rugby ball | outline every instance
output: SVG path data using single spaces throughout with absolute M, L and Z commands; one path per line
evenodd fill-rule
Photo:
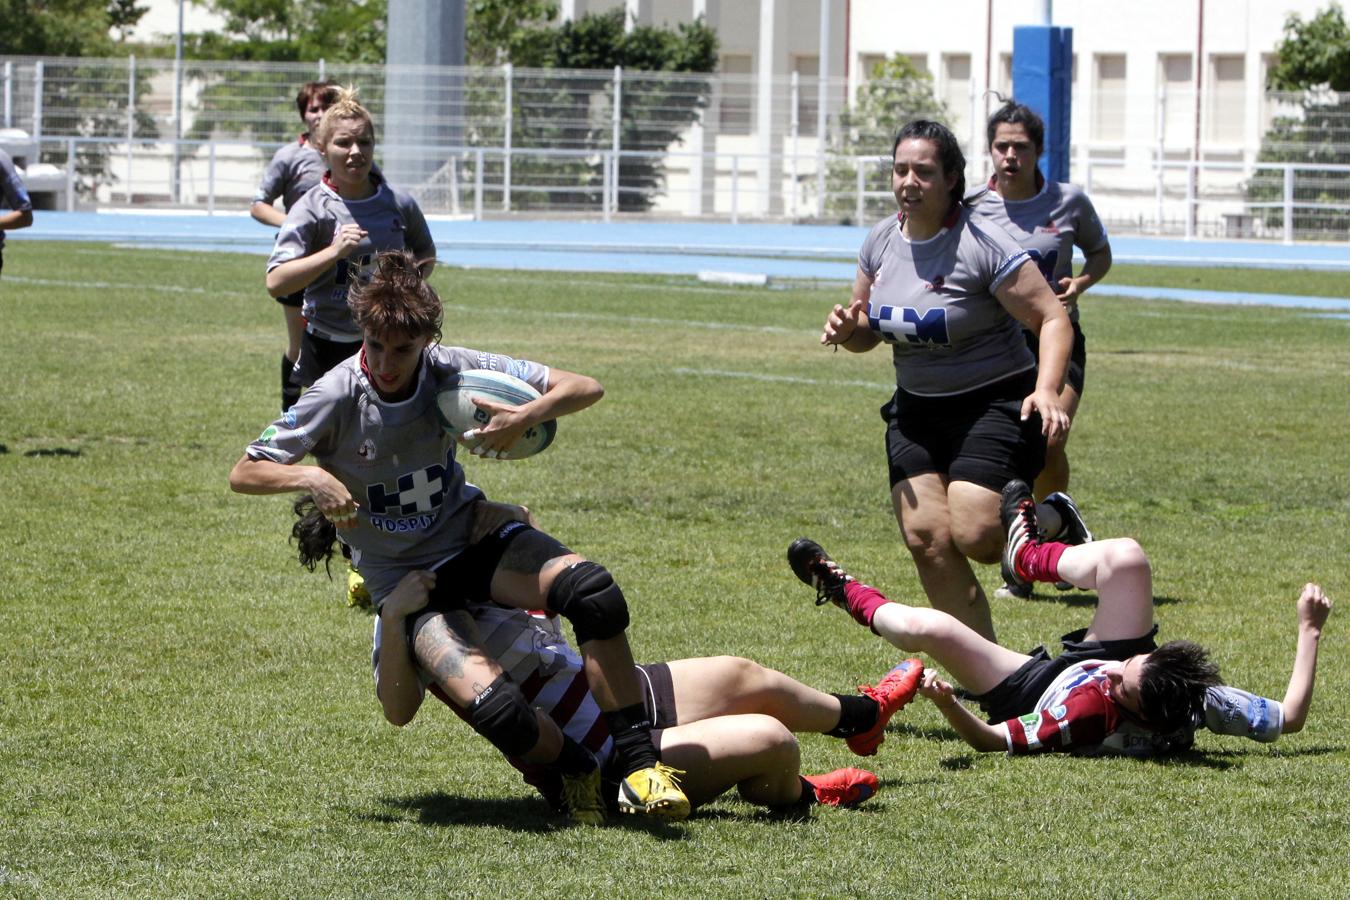
M 492 413 L 474 404 L 474 397 L 512 406 L 519 406 L 538 398 L 540 393 L 525 381 L 510 375 L 492 370 L 480 369 L 460 372 L 451 378 L 438 392 L 436 398 L 437 415 L 443 428 L 457 439 L 467 431 L 480 428 L 490 422 Z M 504 459 L 523 459 L 539 453 L 550 445 L 556 433 L 556 420 L 549 420 L 530 427 L 497 458 Z

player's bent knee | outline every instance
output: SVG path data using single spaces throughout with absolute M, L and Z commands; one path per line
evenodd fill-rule
M 538 721 L 533 708 L 529 705 L 519 687 L 502 675 L 475 697 L 469 708 L 469 719 L 473 728 L 506 755 L 514 757 L 523 755 L 535 746 L 539 738 Z
M 579 645 L 595 639 L 603 640 L 621 635 L 629 624 L 629 614 L 623 593 L 603 566 L 585 559 L 565 569 L 556 576 L 548 593 L 547 606 L 571 622 Z
M 1117 538 L 1102 542 L 1105 546 L 1107 563 L 1112 570 L 1117 572 L 1129 569 L 1146 569 L 1149 565 L 1147 557 L 1141 546 L 1132 538 Z

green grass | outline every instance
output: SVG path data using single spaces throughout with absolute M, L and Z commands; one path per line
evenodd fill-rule
M 0 290 L 7 389 L 0 398 L 0 480 L 5 590 L 0 616 L 0 897 L 174 896 L 988 896 L 996 894 L 1343 896 L 1350 848 L 1350 804 L 1345 799 L 1350 723 L 1343 612 L 1330 620 L 1310 727 L 1271 746 L 1202 734 L 1195 753 L 1167 762 L 973 755 L 922 701 L 899 715 L 873 767 L 884 791 L 861 811 L 822 810 L 810 823 L 782 824 L 729 795 L 681 825 L 563 828 L 487 744 L 435 703 L 402 731 L 382 722 L 369 671 L 370 619 L 343 607 L 338 586 L 291 562 L 288 500 L 230 495 L 225 473 L 273 413 L 282 315 L 262 291 L 260 259 L 26 241 L 8 254 Z M 434 279 L 448 306 L 446 341 L 529 357 L 597 376 L 608 388 L 602 404 L 562 423 L 553 449 L 526 463 L 466 463 L 489 495 L 529 503 L 547 528 L 614 571 L 632 606 L 635 654 L 646 660 L 730 652 L 748 656 L 829 691 L 877 679 L 899 654 L 831 608 L 818 609 L 782 560 L 789 539 L 809 533 L 893 597 L 921 597 L 887 504 L 878 409 L 892 376 L 886 355 L 830 354 L 815 343 L 823 310 L 845 290 L 715 290 L 681 279 L 440 270 Z M 1342 601 L 1350 584 L 1350 322 L 1296 311 L 1199 306 L 1100 297 L 1083 303 L 1091 351 L 1088 390 L 1071 445 L 1075 492 L 1099 535 L 1136 535 L 1154 558 L 1161 633 L 1209 643 L 1231 682 L 1280 697 L 1289 673 L 1297 588 L 1314 577 Z M 1029 603 L 994 602 L 1001 639 L 1019 649 L 1054 639 L 1090 616 L 1090 597 L 1048 593 Z M 857 762 L 836 739 L 802 735 L 804 768 L 817 772 Z

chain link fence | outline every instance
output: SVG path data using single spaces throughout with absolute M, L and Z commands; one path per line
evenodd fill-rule
M 908 116 L 897 109 L 895 121 L 860 122 L 848 113 L 854 87 L 839 79 L 794 76 L 765 83 L 751 75 L 343 65 L 189 61 L 177 69 L 172 60 L 11 58 L 0 67 L 0 144 L 27 163 L 27 180 L 47 205 L 73 209 L 98 206 L 193 207 L 215 212 L 246 209 L 271 153 L 301 130 L 293 98 L 300 82 L 326 78 L 358 87 L 377 124 L 377 156 L 391 179 L 415 195 L 427 213 L 481 217 L 517 214 L 867 223 L 891 209 L 887 134 Z M 1124 90 L 1075 98 L 1071 179 L 1085 186 L 1109 228 L 1121 232 L 1202 237 L 1345 240 L 1350 231 L 1350 96 L 1331 93 L 1266 94 L 1257 108 L 1245 97 L 1195 97 L 1192 89 L 1146 97 Z M 980 127 L 988 100 L 972 93 L 959 115 L 972 186 L 990 174 Z M 414 78 L 420 89 L 399 109 L 386 105 L 386 85 Z M 875 131 L 878 155 L 854 156 L 833 151 L 866 145 Z M 386 122 L 418 124 L 404 134 L 386 132 Z M 1198 133 L 1203 159 L 1191 159 Z

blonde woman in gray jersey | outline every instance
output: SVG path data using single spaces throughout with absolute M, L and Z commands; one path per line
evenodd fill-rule
M 331 81 L 315 81 L 302 85 L 296 97 L 296 106 L 305 129 L 296 140 L 280 147 L 271 160 L 250 206 L 250 215 L 258 222 L 276 228 L 282 226 L 289 211 L 303 195 L 320 182 L 328 165 L 310 138 L 326 110 L 335 101 L 337 85 Z M 294 366 L 298 359 L 305 324 L 301 311 L 304 291 L 274 298 L 282 306 L 287 332 L 287 346 L 281 365 L 282 413 L 299 398 L 300 387 L 294 378 Z M 282 201 L 285 212 L 276 208 L 274 204 L 279 197 Z
M 584 409 L 598 401 L 604 390 L 593 378 L 528 361 L 440 343 L 443 304 L 419 271 L 420 259 L 404 251 L 379 254 L 368 281 L 352 285 L 350 310 L 363 341 L 358 354 L 337 364 L 249 446 L 230 474 L 231 489 L 244 494 L 309 493 L 322 516 L 334 525 L 364 575 L 379 615 L 378 697 L 389 722 L 401 726 L 411 721 L 422 701 L 424 684 L 433 684 L 466 713 L 471 725 L 506 755 L 559 770 L 574 818 L 587 823 L 604 818 L 598 766 L 590 751 L 561 733 L 552 719 L 537 712 L 495 659 L 484 650 L 468 606 L 486 603 L 556 613 L 573 624 L 587 681 L 613 739 L 620 810 L 683 819 L 691 807 L 672 770 L 659 762 L 626 634 L 629 616 L 623 593 L 604 567 L 580 556 L 529 524 L 523 508 L 489 503 L 455 459 L 456 445 L 436 420 L 436 395 L 459 372 L 470 369 L 501 370 L 529 382 L 542 396 L 519 407 L 480 401 L 492 414 L 473 452 L 493 457 L 534 424 Z M 299 464 L 310 455 L 318 464 Z
M 1086 342 L 1079 320 L 1079 300 L 1085 291 L 1105 277 L 1113 261 L 1107 233 L 1087 195 L 1076 184 L 1047 182 L 1037 165 L 1044 148 L 1044 123 L 1030 107 L 1008 100 L 989 118 L 987 138 L 995 171 L 986 188 L 970 197 L 975 221 L 995 223 L 1010 233 L 1031 256 L 1068 314 L 1074 330 L 1074 344 L 1060 400 L 1071 422 L 1080 404 L 1085 382 Z M 1036 499 L 1061 507 L 1072 502 L 1067 495 L 1070 472 L 1065 433 L 1047 442 L 1045 466 L 1033 484 Z M 1075 277 L 1072 262 L 1075 245 L 1084 253 L 1084 265 Z M 1086 528 L 1064 537 L 1075 544 L 1092 539 Z M 1026 332 L 1029 347 L 1035 352 L 1038 344 L 1032 332 Z M 1010 595 L 1025 596 L 1017 588 L 1006 586 Z
M 919 120 L 904 126 L 893 145 L 892 184 L 900 212 L 877 224 L 864 242 L 849 305 L 835 305 L 828 315 L 820 342 L 863 353 L 884 342 L 891 346 L 897 384 L 893 399 L 883 407 L 893 509 L 929 601 L 992 641 L 994 632 L 988 601 L 969 562 L 998 563 L 1006 539 L 999 521 L 1000 490 L 1012 478 L 1032 479 L 1041 470 L 1045 439 L 1058 439 L 1070 424 L 1059 397 L 1072 342 L 1072 329 L 1063 308 L 1026 253 L 1007 232 L 993 225 L 975 223 L 963 202 L 965 161 L 953 133 L 939 123 Z M 1039 336 L 1040 369 L 1021 333 L 1023 326 Z

